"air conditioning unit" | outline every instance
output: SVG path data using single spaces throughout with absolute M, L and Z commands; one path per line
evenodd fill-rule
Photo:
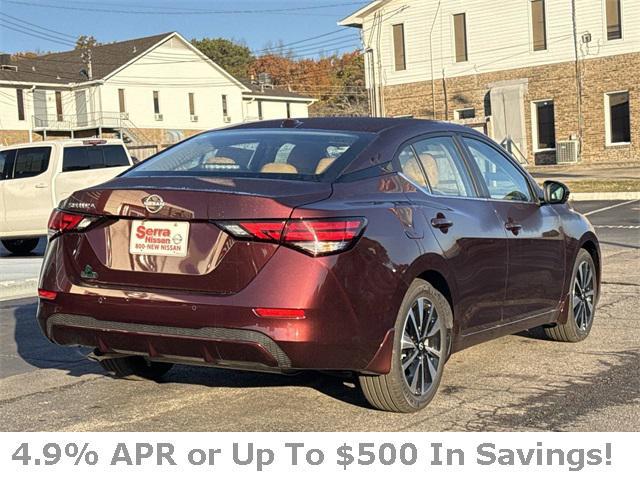
M 159 113 L 156 113 L 155 116 L 155 120 L 158 121 L 162 121 L 163 119 L 163 114 Z
M 120 112 L 120 119 L 123 120 L 129 120 L 129 113 L 127 112 Z
M 567 140 L 563 141 L 556 141 L 556 164 L 564 164 L 577 163 L 579 159 L 579 140 Z
M 190 115 L 190 121 L 193 122 L 198 122 L 198 116 L 196 115 Z
M 231 117 L 229 116 L 224 116 L 223 119 L 224 122 L 227 123 L 231 123 Z

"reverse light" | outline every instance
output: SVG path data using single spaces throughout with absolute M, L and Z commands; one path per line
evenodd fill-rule
M 296 249 L 312 256 L 319 256 L 340 253 L 352 247 L 362 234 L 366 225 L 366 219 L 361 217 L 353 218 L 307 219 L 272 220 L 266 221 L 234 221 L 216 222 L 217 226 L 230 235 L 238 239 L 276 243 Z
M 57 292 L 43 289 L 38 289 L 38 297 L 43 300 L 47 300 L 51 301 L 56 299 L 57 295 Z
M 54 209 L 50 217 L 48 225 L 49 234 L 50 236 L 56 234 L 74 231 L 82 231 L 89 227 L 95 219 L 94 217 L 89 217 L 79 213 L 67 212 L 58 209 Z

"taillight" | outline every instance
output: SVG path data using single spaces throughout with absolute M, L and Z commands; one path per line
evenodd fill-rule
M 351 248 L 362 234 L 366 225 L 366 218 L 306 219 L 275 220 L 265 221 L 234 221 L 216 222 L 220 228 L 235 238 L 257 241 L 265 241 L 273 243 L 277 243 L 300 250 L 312 256 L 319 256 L 339 253 Z
M 50 236 L 67 232 L 78 231 L 82 231 L 89 227 L 96 219 L 95 217 L 90 217 L 79 213 L 67 212 L 58 209 L 54 209 L 50 217 L 48 225 L 49 234 Z

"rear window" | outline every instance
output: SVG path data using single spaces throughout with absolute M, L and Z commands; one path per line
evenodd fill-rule
M 210 132 L 199 135 L 154 156 L 128 172 L 126 176 L 166 175 L 197 176 L 237 176 L 263 178 L 283 177 L 305 180 L 319 180 L 324 174 L 344 168 L 373 138 L 372 134 L 283 129 L 244 129 Z
M 125 166 L 129 166 L 130 164 L 123 145 L 101 145 L 99 146 L 89 146 L 65 147 L 63 157 L 63 172 L 77 171 L 91 169 L 105 168 Z
M 36 147 L 32 148 L 27 148 L 17 149 L 16 154 L 13 179 L 31 177 L 39 175 L 43 173 L 47 170 L 51 151 L 51 147 Z

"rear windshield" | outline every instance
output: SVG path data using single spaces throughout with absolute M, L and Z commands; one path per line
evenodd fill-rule
M 208 132 L 197 136 L 156 155 L 127 172 L 124 176 L 170 175 L 203 176 L 236 176 L 264 178 L 291 178 L 314 181 L 319 181 L 326 173 L 344 168 L 373 138 L 372 134 L 283 129 L 244 129 Z
M 90 169 L 107 168 L 125 166 L 129 166 L 130 164 L 123 145 L 105 145 L 103 146 L 89 146 L 65 147 L 63 157 L 63 172 L 77 171 Z

